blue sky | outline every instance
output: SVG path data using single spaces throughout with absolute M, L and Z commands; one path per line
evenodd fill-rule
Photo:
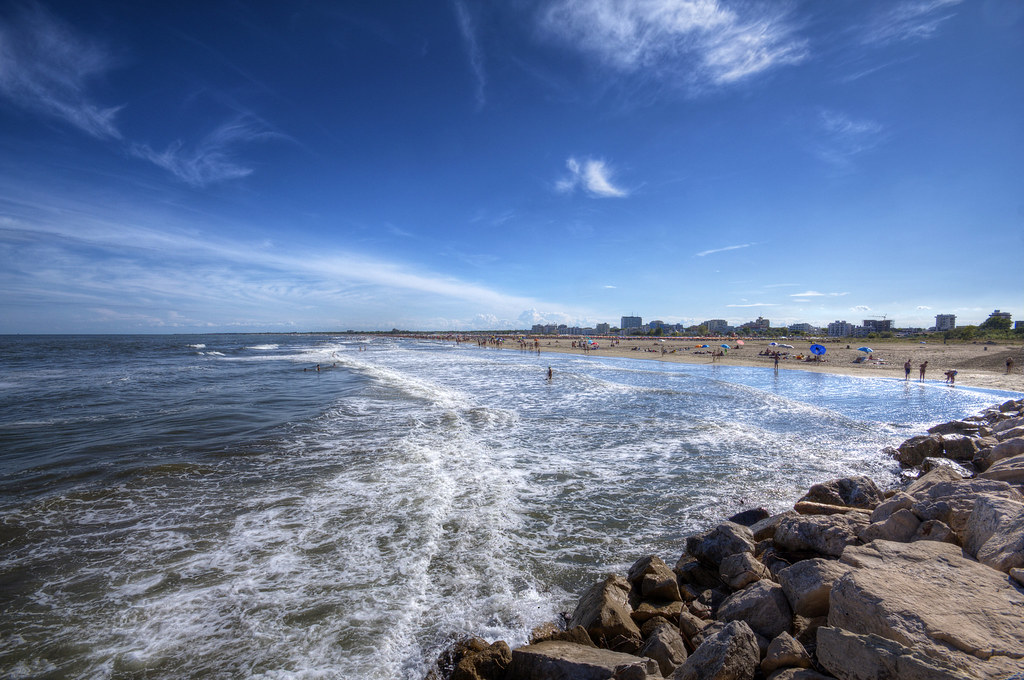
M 1024 318 L 1024 4 L 1011 0 L 748 2 L 684 0 L 138 3 L 126 1 L 0 3 L 0 333 L 130 332 L 526 328 L 535 323 L 616 324 L 624 313 L 690 324 L 711 318 L 816 324 L 886 315 L 899 325 L 932 326 L 936 313 L 955 313 L 960 324 L 982 322 L 995 307 Z

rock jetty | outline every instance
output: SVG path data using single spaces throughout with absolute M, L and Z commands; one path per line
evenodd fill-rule
M 917 680 L 982 678 L 1024 680 L 1024 402 L 1010 401 L 963 420 L 942 424 L 888 452 L 905 468 L 905 483 L 898 489 L 883 491 L 868 477 L 851 477 L 814 485 L 792 510 L 771 516 L 765 511 L 743 513 L 686 540 L 685 551 L 672 567 L 654 554 L 637 560 L 626 575 L 612 575 L 590 587 L 564 621 L 535 629 L 528 644 L 513 650 L 503 641 L 490 644 L 479 638 L 460 639 L 441 656 L 427 680 L 641 680 L 653 678 L 735 680 Z

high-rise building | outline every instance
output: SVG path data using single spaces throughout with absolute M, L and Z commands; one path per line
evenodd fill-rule
M 609 334 L 610 330 L 610 324 L 606 323 L 598 323 L 595 328 L 597 334 L 605 335 Z
M 634 329 L 638 329 L 643 325 L 642 321 L 642 317 L 636 316 L 622 316 L 621 319 L 620 329 L 623 330 Z
M 840 321 L 838 320 L 828 324 L 827 329 L 828 336 L 833 337 L 849 337 L 854 335 L 855 327 L 844 320 Z
M 702 325 L 706 326 L 709 333 L 720 333 L 727 332 L 731 329 L 727 321 L 723 319 L 711 319 L 703 322 Z
M 956 314 L 939 314 L 935 316 L 935 331 L 946 331 L 955 329 L 956 325 Z

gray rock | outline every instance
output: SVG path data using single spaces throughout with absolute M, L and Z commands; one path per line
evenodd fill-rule
M 1021 613 L 1024 609 L 1024 593 L 1012 586 L 1004 574 L 962 556 L 960 549 L 950 544 L 925 541 L 906 544 L 877 540 L 865 546 L 850 546 L 840 560 L 854 569 L 835 583 L 830 596 L 829 626 L 841 628 L 858 635 L 875 635 L 891 640 L 969 674 L 985 677 L 1019 670 L 1024 662 L 1024 628 L 1021 624 Z M 819 629 L 817 654 L 823 664 L 822 633 Z M 825 665 L 834 674 L 837 668 Z
M 722 630 L 706 639 L 670 677 L 674 680 L 752 680 L 758 666 L 759 653 L 755 635 L 748 625 L 741 621 L 734 621 L 724 626 Z
M 974 470 L 969 468 L 957 461 L 945 458 L 936 458 L 928 457 L 921 464 L 921 468 L 923 472 L 929 472 L 938 467 L 948 467 L 952 469 L 962 476 L 966 478 L 974 476 Z
M 914 505 L 915 498 L 906 493 L 898 491 L 896 493 L 877 506 L 872 513 L 870 517 L 870 522 L 873 523 L 884 521 L 896 511 L 902 509 L 909 509 Z
M 631 617 L 632 609 L 628 601 L 630 589 L 630 583 L 620 576 L 611 576 L 591 587 L 582 597 L 568 623 L 568 627 L 583 626 L 595 642 L 606 645 L 618 637 L 635 640 L 638 650 L 641 637 L 639 628 Z
M 1024 485 L 1024 454 L 998 460 L 985 471 L 979 475 L 980 478 L 1002 481 L 1018 486 Z M 1024 440 L 1012 440 L 1015 441 L 1024 441 Z
M 649 635 L 640 651 L 639 656 L 654 659 L 657 663 L 662 675 L 667 677 L 687 659 L 687 653 L 683 640 L 677 627 L 668 623 L 664 623 L 655 627 L 654 631 Z
M 425 680 L 471 680 L 479 678 L 490 678 L 503 677 L 511 661 L 512 653 L 507 643 L 500 641 L 490 644 L 481 638 L 467 637 L 455 641 L 440 655 L 435 665 L 426 675 Z
M 849 567 L 836 561 L 817 558 L 797 562 L 790 567 L 779 572 L 778 578 L 793 612 L 800 616 L 811 618 L 828 614 L 830 592 L 834 583 L 849 571 Z
M 943 457 L 959 461 L 971 461 L 978 449 L 974 439 L 962 434 L 947 434 L 942 436 Z
M 903 542 L 910 542 L 922 522 L 915 515 L 910 509 L 899 509 L 884 521 L 873 523 L 864 528 L 859 534 L 860 539 L 866 543 L 878 539 Z
M 1024 438 L 1024 424 L 1016 424 L 1021 423 L 1021 419 L 1016 419 L 1012 421 L 1005 421 L 1005 423 L 1015 425 L 1011 427 L 998 430 L 999 431 L 994 430 L 994 438 L 998 441 L 1002 441 L 1015 438 Z
M 506 680 L 549 680 L 553 679 L 578 680 L 624 680 L 635 678 L 661 677 L 657 662 L 652 659 L 561 641 L 546 641 L 513 650 L 511 664 L 508 669 Z
M 962 433 L 965 434 L 976 433 L 979 429 L 979 423 L 972 421 L 953 421 L 936 425 L 926 430 L 930 434 L 937 434 L 942 435 Z
M 754 540 L 759 542 L 768 539 L 772 539 L 779 522 L 786 517 L 791 517 L 797 515 L 794 511 L 790 510 L 770 517 L 756 523 L 750 527 Z
M 727 598 L 718 609 L 717 618 L 722 621 L 745 621 L 753 631 L 765 637 L 769 640 L 790 629 L 792 622 L 792 610 L 781 586 L 771 581 L 761 580 L 741 591 L 735 593 Z
M 872 634 L 857 634 L 835 627 L 821 627 L 817 634 L 817 657 L 822 666 L 840 680 L 965 680 L 975 677 L 945 662 L 928 656 L 898 642 Z
M 1008 573 L 1010 569 L 1024 567 L 1024 503 L 1017 502 L 999 497 L 982 496 L 977 501 L 967 523 L 964 540 L 964 551 L 989 567 Z
M 936 519 L 948 524 L 961 539 L 976 499 L 983 495 L 992 495 L 1022 502 L 1024 497 L 1010 485 L 1005 482 L 985 479 L 973 479 L 939 483 L 932 486 L 923 494 L 917 494 L 920 499 L 911 510 L 922 520 Z
M 896 456 L 901 465 L 912 467 L 919 465 L 927 457 L 936 457 L 941 455 L 942 449 L 942 435 L 923 435 L 910 438 L 898 447 Z
M 720 576 L 723 582 L 734 590 L 739 590 L 754 582 L 769 576 L 769 570 L 751 554 L 745 552 L 729 556 L 722 561 L 720 568 Z
M 950 527 L 944 523 L 938 520 L 928 520 L 921 523 L 911 540 L 911 542 L 919 541 L 923 540 L 949 543 L 959 545 L 959 539 Z
M 1009 418 L 994 424 L 991 428 L 994 435 L 996 435 L 1013 429 L 1019 427 L 1024 426 L 1024 418 Z
M 656 599 L 678 601 L 682 599 L 679 591 L 676 574 L 660 557 L 652 555 L 640 559 L 632 565 L 628 573 L 627 578 L 643 599 Z
M 712 623 L 710 620 L 701 619 L 689 612 L 685 611 L 680 614 L 678 622 L 679 629 L 685 641 L 691 643 L 690 649 L 694 649 L 697 645 L 692 643 L 702 631 Z
M 671 620 L 676 620 L 684 608 L 683 602 L 679 600 L 672 601 L 666 600 L 644 600 L 638 604 L 631 614 L 632 619 L 639 624 L 646 622 L 651 619 L 659 617 Z
M 1024 438 L 1019 437 L 1005 440 L 992 447 L 983 450 L 979 452 L 975 459 L 977 463 L 987 469 L 1003 459 L 1010 458 L 1024 454 Z
M 916 498 L 921 498 L 933 487 L 941 483 L 956 481 L 964 478 L 963 476 L 948 468 L 937 468 L 919 477 L 905 489 L 905 493 Z
M 785 550 L 794 551 L 808 551 L 838 557 L 848 545 L 859 544 L 858 532 L 868 524 L 868 517 L 858 513 L 853 514 L 800 516 L 783 519 L 778 525 L 774 539 L 776 545 Z
M 857 476 L 847 478 L 837 479 L 821 484 L 815 484 L 810 489 L 799 501 L 868 509 L 873 508 L 884 500 L 884 496 L 873 480 L 865 476 Z
M 1015 581 L 1022 586 L 1024 586 L 1024 568 L 1011 568 L 1009 572 L 1010 577 Z
M 753 534 L 749 528 L 741 525 L 729 522 L 725 522 L 708 531 L 686 539 L 686 547 L 687 553 L 693 556 L 705 566 L 712 567 L 717 570 L 722 560 L 731 555 L 743 552 L 753 552 L 754 548 Z
M 823 675 L 815 671 L 808 669 L 792 668 L 778 670 L 770 675 L 767 680 L 835 680 L 830 676 Z
M 717 565 L 712 567 L 706 566 L 689 554 L 684 553 L 680 558 L 674 569 L 682 585 L 694 586 L 698 593 L 704 589 L 722 586 Z M 685 588 L 681 588 L 680 593 L 686 600 Z
M 810 668 L 812 664 L 811 658 L 807 651 L 802 644 L 787 633 L 782 633 L 770 642 L 765 658 L 761 662 L 762 673 L 768 674 L 780 668 L 790 667 L 803 668 Z

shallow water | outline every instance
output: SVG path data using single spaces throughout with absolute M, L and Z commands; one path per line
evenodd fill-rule
M 895 468 L 880 452 L 934 423 L 963 416 L 1014 395 L 918 383 L 714 365 L 690 365 L 518 352 L 422 341 L 323 335 L 0 337 L 0 675 L 12 677 L 120 677 L 419 678 L 449 636 L 464 631 L 521 644 L 532 627 L 557 617 L 588 583 L 649 553 L 676 560 L 686 535 L 744 508 L 785 508 L 814 482 L 854 472 L 889 481 Z

